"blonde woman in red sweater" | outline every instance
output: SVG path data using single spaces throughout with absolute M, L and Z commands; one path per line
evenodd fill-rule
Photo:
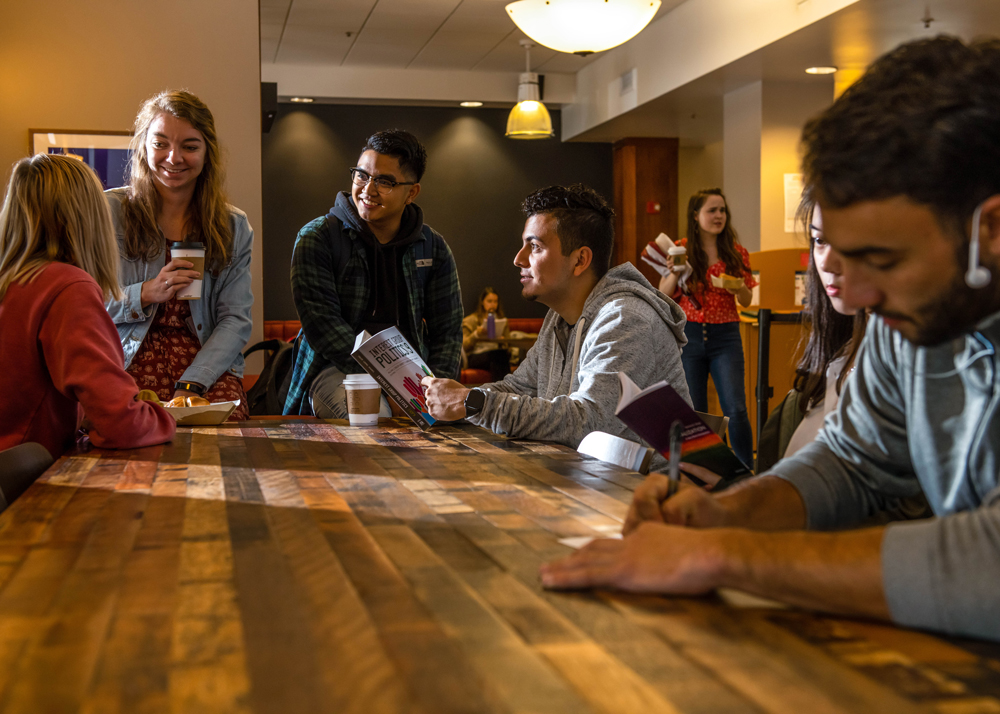
M 123 368 L 124 358 L 116 329 L 104 307 L 104 300 L 119 293 L 117 248 L 109 210 L 96 174 L 80 160 L 58 155 L 38 155 L 15 163 L 0 214 L 0 334 L 4 335 L 0 352 L 0 451 L 29 442 L 38 442 L 56 459 L 73 444 L 83 413 L 88 418 L 90 442 L 101 448 L 135 448 L 171 440 L 176 428 L 173 418 L 158 405 L 135 400 L 139 389 Z

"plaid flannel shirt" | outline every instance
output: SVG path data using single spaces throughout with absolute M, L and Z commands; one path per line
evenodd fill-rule
M 371 287 L 367 260 L 357 232 L 345 225 L 337 232 L 337 222 L 325 216 L 312 221 L 300 230 L 293 250 L 291 277 L 293 297 L 302 325 L 297 341 L 293 371 L 284 410 L 284 414 L 311 414 L 308 394 L 313 381 L 323 369 L 333 365 L 346 374 L 364 372 L 351 356 L 356 336 L 360 332 Z M 452 252 L 441 235 L 431 229 L 432 261 L 423 291 L 417 289 L 416 243 L 409 246 L 403 256 L 402 269 L 406 289 L 410 297 L 410 331 L 417 339 L 416 348 L 436 376 L 454 378 L 458 376 L 461 356 L 463 311 L 457 269 Z M 331 248 L 332 241 L 342 241 L 341 250 L 349 255 L 341 277 L 336 275 L 335 254 Z

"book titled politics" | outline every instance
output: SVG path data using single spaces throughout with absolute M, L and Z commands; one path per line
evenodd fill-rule
M 436 422 L 428 411 L 420 380 L 427 376 L 434 376 L 418 352 L 396 327 L 390 327 L 372 336 L 365 330 L 357 336 L 352 356 L 379 384 L 382 389 L 411 419 L 422 430 L 426 430 Z

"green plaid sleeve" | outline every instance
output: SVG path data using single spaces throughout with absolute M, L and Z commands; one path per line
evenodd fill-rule
M 311 348 L 321 356 L 323 362 L 341 367 L 351 362 L 350 354 L 354 344 L 355 332 L 348 320 L 363 309 L 363 287 L 350 284 L 338 287 L 331 242 L 344 239 L 332 231 L 326 217 L 312 221 L 301 229 L 296 240 L 291 267 L 291 283 L 293 298 L 302 326 L 302 331 Z M 353 274 L 363 281 L 360 271 L 347 270 L 348 274 Z M 351 250 L 348 240 L 342 248 L 346 252 Z
M 457 378 L 460 372 L 462 340 L 462 325 L 463 313 L 460 286 L 457 268 L 452 252 L 442 237 L 435 233 L 434 252 L 434 269 L 425 289 L 424 318 L 427 328 L 429 356 L 426 362 L 437 377 Z

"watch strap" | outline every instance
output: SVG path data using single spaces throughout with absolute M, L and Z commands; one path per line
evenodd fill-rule
M 205 387 L 200 384 L 188 381 L 179 380 L 175 383 L 174 388 L 176 390 L 181 390 L 190 391 L 200 396 L 204 394 L 206 390 Z

